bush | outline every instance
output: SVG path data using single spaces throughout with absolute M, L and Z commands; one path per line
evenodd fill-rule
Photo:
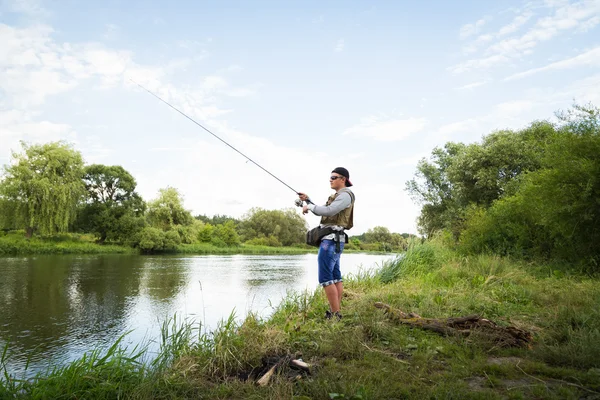
M 250 245 L 266 246 L 275 247 L 281 247 L 282 245 L 280 241 L 274 236 L 270 235 L 272 236 L 264 237 L 265 236 L 251 239 L 245 242 L 245 244 Z

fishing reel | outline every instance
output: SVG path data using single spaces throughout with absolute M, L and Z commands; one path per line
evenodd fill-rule
M 295 205 L 298 207 L 303 207 L 303 202 L 304 201 L 299 198 L 298 197 L 295 201 Z M 311 200 L 308 197 L 304 202 L 306 202 L 307 206 L 309 204 L 313 204 Z

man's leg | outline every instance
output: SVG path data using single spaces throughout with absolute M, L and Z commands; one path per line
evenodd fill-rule
M 333 268 L 332 273 L 335 284 L 338 297 L 338 301 L 337 302 L 341 310 L 342 297 L 343 291 L 343 284 L 342 277 L 340 269 L 340 262 L 341 254 L 344 248 L 344 243 L 342 240 L 340 243 L 340 252 L 335 254 L 334 259 L 335 257 L 335 262 Z
M 335 283 L 336 291 L 337 291 L 338 301 L 339 308 L 341 309 L 342 298 L 343 290 L 343 282 L 340 281 L 340 282 Z
M 334 280 L 333 269 L 336 264 L 336 259 L 340 258 L 336 257 L 335 248 L 335 242 L 330 240 L 323 240 L 320 246 L 318 255 L 319 273 L 319 283 L 323 288 L 327 297 L 330 307 L 330 312 L 334 313 L 340 309 L 339 294 Z
M 329 285 L 324 287 L 325 292 L 329 303 L 331 312 L 334 313 L 338 311 L 340 311 L 340 305 L 338 292 L 337 288 L 337 284 L 331 284 Z

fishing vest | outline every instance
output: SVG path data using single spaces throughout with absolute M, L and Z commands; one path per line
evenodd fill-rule
M 351 229 L 353 226 L 353 211 L 355 199 L 354 195 L 348 188 L 344 188 L 329 197 L 326 203 L 326 207 L 330 205 L 341 192 L 346 192 L 350 195 L 351 199 L 351 205 L 337 214 L 332 216 L 322 216 L 320 223 L 322 225 L 335 225 L 344 227 L 344 229 Z

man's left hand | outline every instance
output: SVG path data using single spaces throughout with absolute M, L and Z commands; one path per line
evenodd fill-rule
M 307 205 L 304 205 L 303 208 L 302 212 L 304 213 L 302 214 L 307 214 L 309 210 Z

